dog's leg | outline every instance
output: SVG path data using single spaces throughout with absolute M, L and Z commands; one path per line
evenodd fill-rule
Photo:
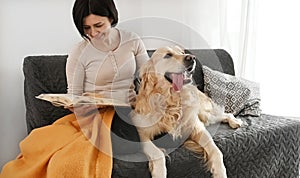
M 197 143 L 199 146 L 203 147 L 207 155 L 207 164 L 209 169 L 213 175 L 214 178 L 226 178 L 226 169 L 223 162 L 223 154 L 215 144 L 211 136 L 207 130 L 206 129 L 203 123 L 198 120 L 196 122 L 196 126 L 190 136 L 190 139 Z
M 160 118 L 158 117 L 151 117 L 155 119 L 142 119 L 142 116 L 135 113 L 131 113 L 132 120 L 137 129 L 140 139 L 142 148 L 149 161 L 149 171 L 151 172 L 152 178 L 166 178 L 167 176 L 167 171 L 165 163 L 166 163 L 165 156 L 163 152 L 158 148 L 154 145 L 150 138 L 150 136 L 155 129 L 153 125 L 157 122 L 158 122 L 156 118 Z
M 149 162 L 149 169 L 153 178 L 166 178 L 167 176 L 167 171 L 165 163 L 166 163 L 165 156 L 163 152 L 158 148 L 154 145 L 150 139 L 142 136 L 140 135 L 141 142 L 143 151 L 148 158 Z
M 220 123 L 218 122 L 228 123 L 231 128 L 238 128 L 242 126 L 243 122 L 241 119 L 235 118 L 233 114 L 231 113 L 226 113 L 224 112 L 224 108 L 212 102 L 211 101 L 212 106 L 210 111 L 208 112 L 204 110 L 199 110 L 199 114 L 198 116 L 201 121 L 205 123 L 211 124 Z
M 222 117 L 222 122 L 224 123 L 228 123 L 231 128 L 238 128 L 242 126 L 243 122 L 242 120 L 234 117 L 233 114 L 229 113 L 224 113 Z

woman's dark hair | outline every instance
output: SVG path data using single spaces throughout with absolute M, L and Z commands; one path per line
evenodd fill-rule
M 87 35 L 84 33 L 83 24 L 83 19 L 89 15 L 91 14 L 108 17 L 108 18 L 113 21 L 111 22 L 111 26 L 116 26 L 118 22 L 118 12 L 115 5 L 113 0 L 75 0 L 72 13 L 73 15 L 73 20 L 77 29 L 82 37 L 85 38 L 89 39 Z

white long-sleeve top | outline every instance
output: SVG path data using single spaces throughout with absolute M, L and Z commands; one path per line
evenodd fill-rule
M 66 71 L 67 78 L 68 92 L 70 94 L 80 95 L 87 92 L 96 93 L 103 97 L 117 99 L 121 100 L 129 104 L 129 98 L 135 97 L 135 93 L 133 83 L 134 78 L 142 64 L 144 64 L 149 58 L 143 43 L 139 36 L 134 33 L 118 29 L 120 38 L 120 42 L 116 49 L 108 51 L 102 51 L 94 47 L 90 41 L 84 40 L 75 46 L 67 58 Z

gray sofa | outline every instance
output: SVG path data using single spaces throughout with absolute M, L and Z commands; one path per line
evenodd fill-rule
M 248 177 L 259 178 L 294 178 L 299 177 L 300 149 L 300 121 L 284 117 L 265 114 L 261 113 L 259 116 L 245 115 L 241 116 L 235 115 L 244 121 L 245 125 L 237 130 L 231 129 L 225 124 L 209 126 L 209 130 L 213 132 L 212 136 L 217 145 L 223 153 L 228 176 L 234 178 Z M 33 129 L 47 125 L 52 123 L 59 118 L 71 112 L 62 108 L 54 107 L 50 103 L 34 98 L 41 93 L 66 93 L 66 84 L 65 67 L 67 55 L 50 55 L 48 56 L 29 56 L 24 59 L 23 68 L 25 78 L 24 85 L 24 91 L 26 107 L 26 119 L 28 134 Z M 182 147 L 172 147 L 172 143 L 165 148 L 169 150 L 167 160 L 168 177 L 173 178 L 186 178 L 211 177 L 211 174 L 206 170 L 204 162 L 201 157 L 197 157 L 191 152 Z M 206 65 L 212 69 L 220 71 L 234 76 L 234 65 L 231 56 L 225 51 L 221 49 L 195 49 L 186 51 L 193 54 L 198 58 L 196 71 L 194 75 L 194 80 L 199 90 L 204 91 L 205 83 L 203 77 L 202 65 Z M 140 157 L 142 153 L 127 155 L 115 155 L 112 177 L 141 177 L 145 178 L 150 177 L 147 161 L 138 162 L 134 161 L 130 161 L 132 157 Z M 149 55 L 153 54 L 153 50 L 148 50 Z

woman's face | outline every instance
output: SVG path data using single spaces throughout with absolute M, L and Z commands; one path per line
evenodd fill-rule
M 92 14 L 91 14 L 87 16 L 83 19 L 83 26 L 84 32 L 89 38 L 93 38 L 98 34 L 110 28 L 111 28 L 111 22 L 109 18 L 104 16 L 100 16 Z

